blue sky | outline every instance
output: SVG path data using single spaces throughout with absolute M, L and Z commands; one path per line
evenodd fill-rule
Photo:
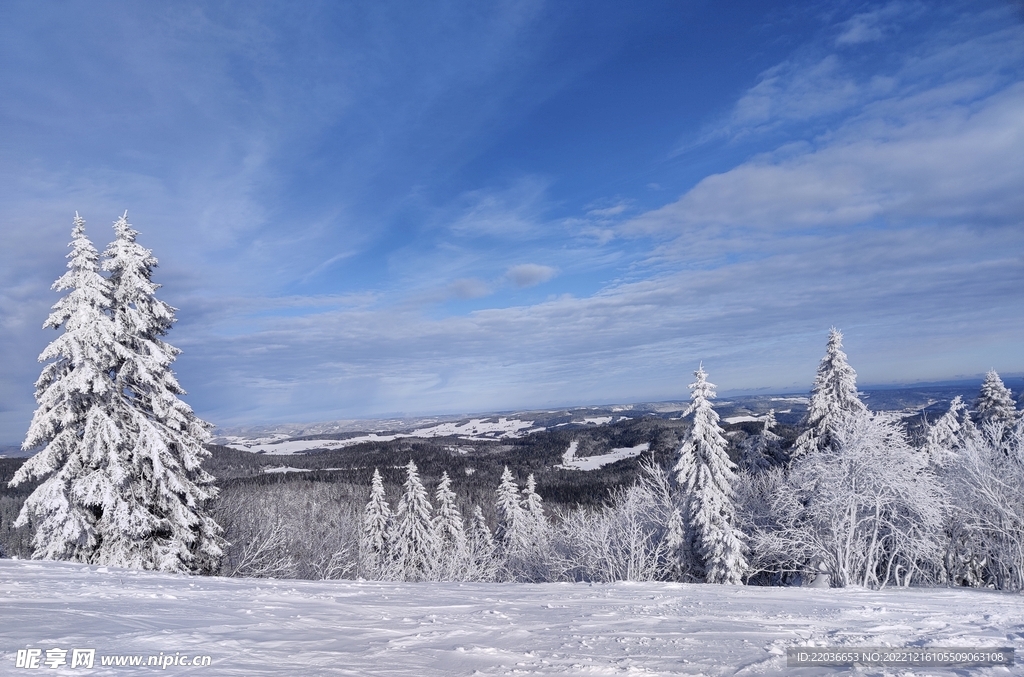
M 181 310 L 168 340 L 184 350 L 175 368 L 196 411 L 218 425 L 353 418 L 395 413 L 446 413 L 682 398 L 700 360 L 722 390 L 808 388 L 832 324 L 844 329 L 847 351 L 863 385 L 970 377 L 992 368 L 1019 378 L 1024 364 L 1024 8 L 1009 2 L 647 2 L 526 2 L 204 3 L 3 2 L 0 45 L 0 442 L 19 443 L 31 415 L 37 355 L 52 335 L 42 330 L 77 209 L 100 249 L 111 237 L 110 224 L 123 209 L 160 261 L 161 296 Z

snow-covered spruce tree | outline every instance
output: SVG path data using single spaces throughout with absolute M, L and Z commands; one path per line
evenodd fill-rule
M 549 530 L 549 525 L 544 513 L 542 499 L 536 490 L 536 482 L 533 473 L 528 475 L 526 484 L 522 490 L 523 497 L 522 504 L 527 520 L 529 532 L 532 536 L 532 542 L 537 543 L 546 542 Z
M 480 505 L 474 505 L 467 542 L 467 561 L 468 565 L 466 579 L 470 580 L 487 581 L 493 581 L 497 575 L 498 563 L 495 556 L 496 552 L 494 540 Z
M 212 570 L 222 554 L 219 527 L 204 510 L 204 503 L 217 494 L 214 478 L 200 467 L 209 452 L 202 446 L 209 436 L 210 425 L 199 419 L 178 396 L 184 394 L 170 367 L 180 351 L 162 340 L 175 321 L 173 308 L 156 298 L 157 285 L 151 279 L 158 260 L 135 241 L 137 233 L 127 221 L 127 212 L 114 223 L 115 240 L 106 248 L 103 269 L 110 272 L 111 308 L 116 340 L 115 393 L 111 415 L 120 434 L 116 442 L 106 449 L 112 484 L 94 489 L 103 493 L 104 506 L 96 525 L 100 538 L 92 562 L 126 567 L 176 572 Z
M 762 429 L 759 433 L 744 440 L 742 447 L 742 453 L 739 465 L 742 470 L 753 473 L 759 473 L 782 463 L 782 454 L 781 447 L 782 437 L 772 431 L 777 424 L 774 414 L 774 410 L 770 410 L 765 418 Z
M 115 506 L 114 493 L 124 474 L 118 457 L 110 451 L 117 448 L 122 434 L 112 416 L 114 389 L 111 374 L 115 365 L 114 326 L 109 316 L 109 284 L 99 273 L 97 251 L 86 236 L 84 219 L 75 214 L 68 271 L 52 285 L 55 291 L 71 290 L 54 307 L 44 326 L 65 331 L 40 354 L 40 361 L 48 361 L 36 383 L 37 407 L 22 449 L 43 448 L 22 465 L 10 482 L 11 487 L 33 479 L 46 478 L 27 499 L 14 526 L 35 524 L 34 557 L 91 562 L 103 537 L 99 520 Z
M 433 573 L 437 551 L 437 547 L 432 520 L 432 508 L 428 494 L 419 477 L 417 467 L 411 459 L 406 467 L 407 471 L 407 479 L 404 486 L 404 493 L 397 506 L 394 517 L 394 529 L 390 539 L 391 552 L 397 575 L 401 580 L 415 581 L 428 579 Z
M 974 405 L 973 411 L 979 426 L 983 426 L 988 423 L 1009 424 L 1015 421 L 1018 416 L 1011 392 L 1004 384 L 995 370 L 990 370 L 987 374 Z
M 689 541 L 687 537 L 685 522 L 682 513 L 678 507 L 674 507 L 669 516 L 665 538 L 666 554 L 666 573 L 670 580 L 682 580 L 687 572 L 685 563 L 689 553 Z
M 958 451 L 962 450 L 967 439 L 978 435 L 978 431 L 970 419 L 969 414 L 961 396 L 956 396 L 951 402 L 948 411 L 927 428 L 924 445 L 931 461 L 937 465 L 944 465 L 951 455 L 955 455 Z
M 505 465 L 497 492 L 496 503 L 497 524 L 496 535 L 497 542 L 505 553 L 516 552 L 525 549 L 528 539 L 528 519 L 520 501 L 520 491 L 508 467 Z
M 719 415 L 712 409 L 711 401 L 715 396 L 715 386 L 707 381 L 707 374 L 701 365 L 695 373 L 696 381 L 690 385 L 692 402 L 686 413 L 693 413 L 693 423 L 679 452 L 679 458 L 674 468 L 678 484 L 685 497 L 688 526 L 692 534 L 693 546 L 704 568 L 705 580 L 710 583 L 739 584 L 747 566 L 742 532 L 736 526 L 733 498 L 736 467 L 726 453 L 727 444 L 719 424 Z
M 505 467 L 497 493 L 496 511 L 497 515 L 497 539 L 504 578 L 515 581 L 534 582 L 545 580 L 548 574 L 546 556 L 547 530 L 538 523 L 539 497 L 534 513 L 528 512 L 520 495 L 520 491 L 509 470 Z M 542 510 L 539 515 L 543 520 Z
M 436 577 L 442 580 L 455 580 L 465 575 L 465 563 L 467 547 L 463 517 L 456 503 L 456 496 L 451 487 L 451 480 L 445 470 L 435 492 L 436 509 L 433 525 L 436 543 L 438 548 Z
M 790 457 L 794 460 L 812 452 L 820 451 L 831 446 L 835 432 L 847 417 L 866 411 L 865 405 L 860 401 L 856 386 L 856 371 L 848 364 L 846 355 L 842 350 L 842 333 L 834 327 L 830 330 L 825 357 L 821 360 L 812 390 L 808 410 L 803 423 L 806 429 L 797 439 Z
M 369 499 L 364 509 L 362 535 L 360 546 L 362 551 L 362 562 L 366 574 L 373 578 L 379 578 L 388 558 L 388 536 L 392 528 L 392 512 L 386 498 L 382 480 L 379 470 L 375 468 L 372 479 Z

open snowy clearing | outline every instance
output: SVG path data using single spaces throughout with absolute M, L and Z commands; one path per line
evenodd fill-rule
M 1024 599 L 1020 595 L 973 590 L 929 589 L 896 590 L 767 588 L 657 583 L 579 584 L 518 584 L 398 583 L 201 578 L 148 573 L 56 562 L 0 560 L 0 613 L 5 622 L 0 657 L 0 674 L 35 674 L 14 669 L 17 649 L 96 649 L 94 669 L 42 668 L 41 675 L 145 675 L 158 667 L 100 666 L 101 656 L 175 654 L 212 656 L 211 667 L 169 666 L 163 674 L 243 676 L 266 675 L 494 675 L 517 674 L 644 675 L 901 674 L 891 669 L 786 668 L 785 648 L 795 646 L 1006 646 L 1024 652 Z M 1020 675 L 1020 665 L 970 670 L 917 669 L 915 675 Z
M 637 456 L 649 450 L 651 443 L 643 443 L 633 447 L 612 449 L 609 453 L 595 456 L 577 458 L 575 454 L 578 448 L 578 440 L 573 440 L 564 453 L 562 464 L 556 467 L 565 469 L 582 470 L 595 470 L 606 465 L 628 458 Z

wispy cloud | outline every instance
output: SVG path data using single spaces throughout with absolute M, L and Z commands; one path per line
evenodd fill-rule
M 916 14 L 926 9 L 916 3 L 892 2 L 879 8 L 856 14 L 840 24 L 840 32 L 835 41 L 837 45 L 854 45 L 882 40 L 886 36 L 898 30 L 898 19 L 912 13 Z
M 522 177 L 503 190 L 486 189 L 470 191 L 460 196 L 458 202 L 461 206 L 457 217 L 450 223 L 449 228 L 456 235 L 470 237 L 483 235 L 500 238 L 515 239 L 526 237 L 534 237 L 542 233 L 543 215 L 546 204 L 546 192 L 550 182 L 535 176 Z

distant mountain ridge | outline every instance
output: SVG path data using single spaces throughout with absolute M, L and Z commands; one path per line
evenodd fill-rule
M 376 419 L 346 419 L 320 422 L 268 424 L 216 428 L 212 442 L 241 448 L 306 439 L 353 440 L 375 434 L 381 436 L 419 432 L 428 437 L 441 436 L 449 426 L 463 427 L 474 421 L 491 422 L 490 427 L 501 428 L 497 421 L 519 421 L 526 425 L 511 426 L 518 432 L 504 435 L 493 434 L 492 438 L 513 437 L 535 430 L 571 426 L 599 425 L 629 418 L 648 416 L 663 418 L 679 418 L 689 404 L 684 399 L 658 402 L 632 403 L 428 416 L 392 417 Z M 978 394 L 981 379 L 898 385 L 868 386 L 860 390 L 861 397 L 872 411 L 889 411 L 920 412 L 931 421 L 944 412 L 953 398 L 960 395 L 969 405 Z M 780 424 L 797 425 L 806 411 L 807 393 L 789 393 L 723 395 L 713 405 L 723 419 L 751 420 L 773 409 Z M 0 457 L 22 457 L 32 455 L 15 446 L 0 447 Z M 1019 377 L 1010 377 L 1005 380 L 1017 398 L 1024 389 Z
M 566 427 L 587 427 L 647 416 L 662 418 L 679 418 L 686 410 L 688 401 L 674 401 L 614 404 L 548 409 L 495 412 L 442 416 L 352 420 L 226 428 L 216 430 L 213 443 L 268 453 L 294 453 L 300 450 L 302 440 L 336 440 L 336 444 L 330 446 L 343 447 L 363 441 L 388 440 L 397 437 L 454 437 L 488 439 L 517 438 L 529 433 Z M 981 380 L 912 385 L 905 387 L 888 386 L 860 390 L 862 398 L 873 411 L 901 411 L 908 415 L 920 412 L 930 421 L 945 411 L 954 397 L 961 396 L 968 404 L 976 397 Z M 803 419 L 808 399 L 806 394 L 782 393 L 723 397 L 715 401 L 715 409 L 723 420 L 730 422 L 757 419 L 773 409 L 780 424 L 796 425 Z M 291 446 L 297 447 L 294 451 L 284 452 Z

